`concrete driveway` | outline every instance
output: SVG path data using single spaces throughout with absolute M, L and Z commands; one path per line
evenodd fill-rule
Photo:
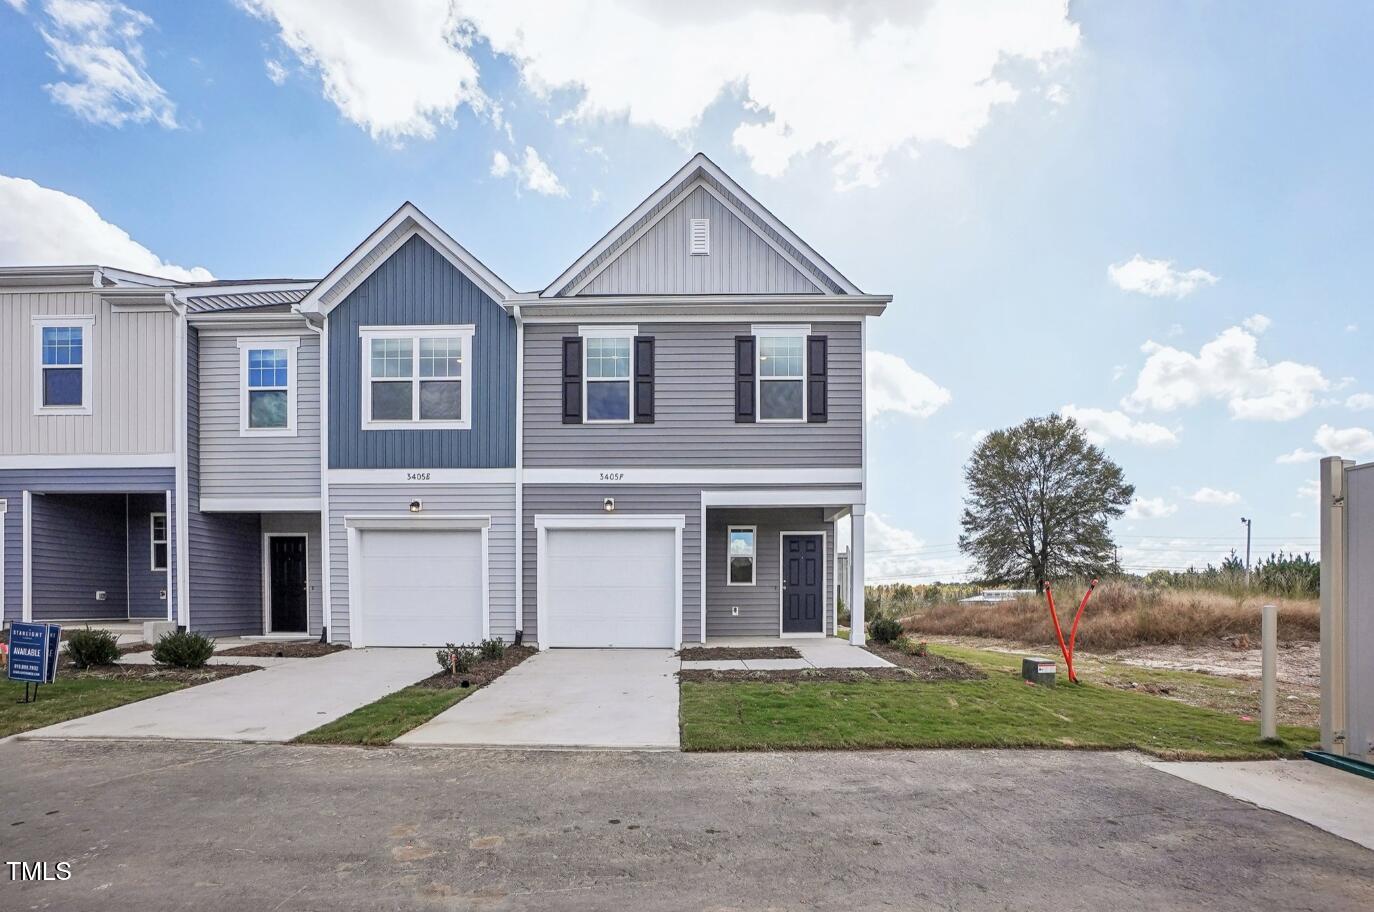
M 436 668 L 432 649 L 348 649 L 318 658 L 282 660 L 263 670 L 192 687 L 25 733 L 21 739 L 158 739 L 284 742 L 434 673 Z
M 1367 912 L 1374 907 L 1374 853 L 1308 825 L 1152 769 L 1130 755 L 1072 751 L 969 751 L 729 754 L 376 749 L 169 742 L 19 742 L 0 745 L 0 825 L 15 860 L 71 861 L 70 881 L 0 884 L 0 908 L 147 912 L 457 910 L 561 912 L 749 909 L 1142 912 L 1206 909 L 1210 912 Z
M 543 748 L 548 749 L 677 750 L 679 746 L 678 682 L 675 674 L 681 665 L 671 650 L 625 649 L 554 649 L 537 654 L 430 721 L 398 738 L 394 743 L 403 746 L 466 746 Z

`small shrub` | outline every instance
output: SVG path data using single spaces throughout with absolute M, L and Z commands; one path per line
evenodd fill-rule
M 163 635 L 153 647 L 152 654 L 154 661 L 159 664 L 193 669 L 204 667 L 214 653 L 214 640 L 200 633 L 178 630 Z
M 111 631 L 86 627 L 72 632 L 68 635 L 66 645 L 67 655 L 77 667 L 83 669 L 93 666 L 114 664 L 118 660 L 119 654 L 117 637 Z
M 484 640 L 480 643 L 478 648 L 481 660 L 486 661 L 494 661 L 502 659 L 507 649 L 502 638 L 498 638 Z
M 839 626 L 849 627 L 851 622 L 851 613 L 843 598 L 839 598 L 837 606 L 837 622 Z
M 926 657 L 928 654 L 928 645 L 926 641 L 919 641 L 903 636 L 896 644 L 899 650 L 909 655 L 917 657 Z
M 456 645 L 451 643 L 436 651 L 436 659 L 441 668 L 451 674 L 460 674 L 469 672 L 477 660 L 479 653 L 478 648 L 468 645 Z
M 868 625 L 870 638 L 879 644 L 890 644 L 899 639 L 903 634 L 902 624 L 894 617 L 877 616 Z

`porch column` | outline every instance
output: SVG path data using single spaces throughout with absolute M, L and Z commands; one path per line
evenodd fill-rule
M 851 626 L 850 641 L 851 645 L 862 646 L 865 642 L 864 538 L 864 504 L 853 504 L 851 510 L 850 585 L 849 601 L 851 613 Z

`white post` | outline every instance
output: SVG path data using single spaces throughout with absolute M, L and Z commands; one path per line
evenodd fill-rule
M 850 644 L 857 646 L 864 646 L 866 633 L 865 623 L 864 556 L 864 504 L 853 504 L 851 512 L 851 537 L 849 573 L 850 577 L 850 598 L 851 621 Z
M 1346 624 L 1346 527 L 1344 505 L 1346 463 L 1337 456 L 1320 460 L 1320 567 L 1321 742 L 1324 751 L 1342 755 L 1346 754 L 1345 737 L 1347 723 L 1346 677 L 1347 673 L 1345 640 Z
M 1261 738 L 1274 740 L 1277 736 L 1276 713 L 1277 657 L 1277 607 L 1273 604 L 1265 604 L 1262 609 L 1262 662 L 1261 713 Z

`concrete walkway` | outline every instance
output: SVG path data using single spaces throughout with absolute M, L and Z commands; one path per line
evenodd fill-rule
M 530 658 L 474 694 L 392 743 L 402 746 L 516 747 L 546 749 L 677 750 L 679 746 L 678 683 L 675 674 L 681 664 L 671 650 L 605 649 L 546 650 Z
M 798 659 L 749 659 L 745 660 L 715 659 L 700 661 L 682 661 L 682 669 L 725 670 L 784 670 L 814 668 L 853 668 L 892 667 L 892 663 L 860 647 L 851 646 L 847 641 L 833 637 L 792 639 L 741 637 L 708 638 L 705 647 L 770 647 L 789 646 L 798 650 L 802 657 Z
M 430 675 L 435 669 L 432 649 L 349 649 L 319 658 L 287 660 L 262 670 L 180 690 L 23 734 L 21 739 L 155 739 L 284 742 Z
M 1148 766 L 1238 799 L 1290 816 L 1370 849 L 1374 849 L 1374 781 L 1309 760 L 1225 763 L 1148 762 Z

